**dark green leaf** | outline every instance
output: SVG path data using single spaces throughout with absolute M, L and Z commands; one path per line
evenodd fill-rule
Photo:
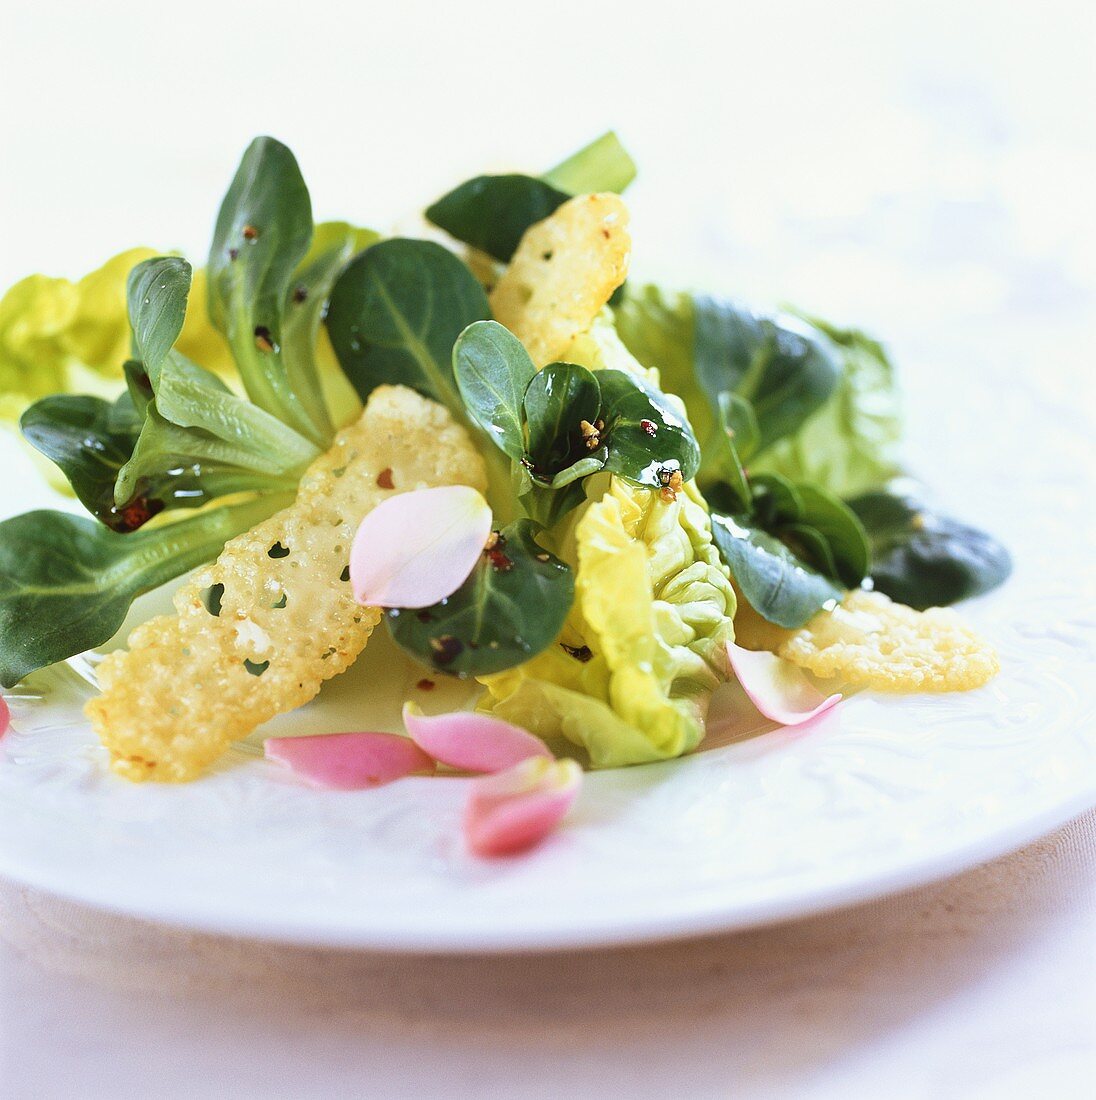
M 837 387 L 825 403 L 808 418 L 795 433 L 777 442 L 751 462 L 752 469 L 779 472 L 799 482 L 816 483 L 844 499 L 883 485 L 898 473 L 901 422 L 895 372 L 880 344 L 861 332 L 834 328 L 815 318 L 802 318 L 821 332 L 819 338 L 829 345 L 842 371 Z
M 529 520 L 519 520 L 504 529 L 498 545 L 483 554 L 468 580 L 451 596 L 428 609 L 388 611 L 388 621 L 393 637 L 403 648 L 434 669 L 462 676 L 484 675 L 505 670 L 527 661 L 555 640 L 569 612 L 573 598 L 574 578 L 567 565 L 540 547 L 534 539 L 535 525 Z
M 185 480 L 171 499 L 173 507 L 196 507 L 218 497 L 249 489 L 276 491 L 295 486 L 301 473 L 300 467 L 288 466 L 284 455 L 259 452 L 250 441 L 239 443 L 220 439 L 200 429 L 181 427 L 163 418 L 154 404 L 147 409 L 145 422 L 132 454 L 119 473 L 115 488 L 115 499 L 121 512 L 135 501 L 155 495 L 161 485 L 174 486 L 170 479 L 173 472 Z
M 874 562 L 871 572 L 874 587 L 900 602 L 918 609 L 946 605 L 989 591 L 1004 582 L 1012 570 L 1009 552 L 989 534 L 922 507 L 913 496 L 896 492 L 881 491 L 868 493 L 848 502 L 869 533 Z
M 487 253 L 501 262 L 509 262 L 527 228 L 548 216 L 575 194 L 599 191 L 623 191 L 635 176 L 635 165 L 611 130 L 583 148 L 539 178 L 520 174 L 478 176 L 462 184 L 430 206 L 425 213 L 428 219 L 457 239 Z
M 132 359 L 126 361 L 123 367 L 127 388 L 137 421 L 138 432 L 146 410 L 153 397 L 153 391 L 151 379 L 141 362 Z
M 806 566 L 791 550 L 771 534 L 753 525 L 749 517 L 712 514 L 713 538 L 736 583 L 749 604 L 767 620 L 786 628 L 795 628 L 803 625 L 830 600 L 839 600 L 843 592 L 842 587 Z
M 68 479 L 78 499 L 90 513 L 115 532 L 132 532 L 163 510 L 200 505 L 223 493 L 265 487 L 265 480 L 239 471 L 233 476 L 215 468 L 201 468 L 175 458 L 158 464 L 128 486 L 120 502 L 115 499 L 116 482 L 130 459 L 138 438 L 138 418 L 127 393 L 112 404 L 96 397 L 59 395 L 41 399 L 25 411 L 21 424 L 25 436 L 33 446 L 56 463 Z
M 334 429 L 324 395 L 316 358 L 316 347 L 323 319 L 335 281 L 352 258 L 379 239 L 378 233 L 340 222 L 317 224 L 309 253 L 294 275 L 285 309 L 282 352 L 290 385 L 314 424 L 321 426 L 326 436 L 332 434 Z
M 130 272 L 127 283 L 127 307 L 133 334 L 135 350 L 149 375 L 155 375 L 182 330 L 191 282 L 192 272 L 190 264 L 179 257 L 156 257 L 139 264 Z
M 790 523 L 780 528 L 779 538 L 801 561 L 831 579 L 840 580 L 840 570 L 826 539 L 819 530 L 805 523 Z
M 759 452 L 796 430 L 832 394 L 841 371 L 829 347 L 809 327 L 793 318 L 769 318 L 726 300 L 698 295 L 694 301 L 694 353 L 697 378 L 713 404 L 723 391 L 734 391 L 752 403 L 759 429 L 757 448 Z
M 499 261 L 508 263 L 528 227 L 546 218 L 572 196 L 537 178 L 518 174 L 479 176 L 462 184 L 426 209 L 427 219 L 457 239 L 487 253 Z
M 314 424 L 291 383 L 281 351 L 284 311 L 296 268 L 308 250 L 313 230 L 310 197 L 294 156 L 286 146 L 267 136 L 255 139 L 245 153 L 220 210 L 208 263 L 210 318 L 228 340 L 248 394 L 256 404 L 320 446 L 329 440 L 321 425 Z
M 528 431 L 528 449 L 535 476 L 548 482 L 556 474 L 588 455 L 590 451 L 582 424 L 587 423 L 592 431 L 601 411 L 601 396 L 598 382 L 593 373 L 584 367 L 565 363 L 552 363 L 533 376 L 524 395 L 524 409 Z
M 25 411 L 20 422 L 22 433 L 28 442 L 57 465 L 65 475 L 78 499 L 91 514 L 109 526 L 119 530 L 124 526 L 114 501 L 114 486 L 119 470 L 129 458 L 137 437 L 129 430 L 116 431 L 112 426 L 112 405 L 103 399 L 87 396 L 55 395 L 38 400 Z
M 809 484 L 801 484 L 796 487 L 802 504 L 801 522 L 816 530 L 826 541 L 837 570 L 834 576 L 849 588 L 859 586 L 871 569 L 871 552 L 866 532 L 855 514 L 846 504 L 817 486 Z
M 335 284 L 326 321 L 331 340 L 340 364 L 363 400 L 380 384 L 405 384 L 447 405 L 461 421 L 467 417 L 453 378 L 451 352 L 459 334 L 472 323 L 490 317 L 486 296 L 464 263 L 434 242 L 396 238 L 374 245 L 352 261 Z
M 700 450 L 688 424 L 664 394 L 634 376 L 618 370 L 600 370 L 596 375 L 602 397 L 601 417 L 605 424 L 602 436 L 609 450 L 605 468 L 638 484 L 657 489 L 665 484 L 664 472 L 679 469 L 684 479 L 689 480 L 696 474 L 700 460 Z
M 253 454 L 252 467 L 273 472 L 301 471 L 321 453 L 315 445 L 257 406 L 231 392 L 217 376 L 176 353 L 171 353 L 153 383 L 156 409 L 164 419 L 182 428 L 197 428 L 231 445 L 244 447 Z
M 731 391 L 724 391 L 718 395 L 717 406 L 723 428 L 733 442 L 737 454 L 742 462 L 748 462 L 760 444 L 760 430 L 755 412 L 751 403 L 740 395 Z
M 215 557 L 226 541 L 264 519 L 286 503 L 288 497 L 272 495 L 208 511 L 172 524 L 122 536 L 91 520 L 54 511 L 33 511 L 0 523 L 0 684 L 10 687 L 31 672 L 106 642 L 118 629 L 135 597 Z
M 750 478 L 754 500 L 754 513 L 761 526 L 770 529 L 784 525 L 798 522 L 803 514 L 804 506 L 797 487 L 784 477 L 773 474 L 758 474 Z
M 176 477 L 185 474 L 188 483 L 185 497 L 175 493 L 174 505 L 195 506 L 218 496 L 246 489 L 280 489 L 295 481 L 319 452 L 314 445 L 267 412 L 231 392 L 216 376 L 173 352 L 169 353 L 153 382 L 154 400 L 146 406 L 144 423 L 126 463 L 119 469 L 114 491 L 114 503 L 121 509 L 138 496 L 158 493 Z
M 453 372 L 467 411 L 499 448 L 513 460 L 520 461 L 526 453 L 523 426 L 523 399 L 537 371 L 521 341 L 495 321 L 477 321 L 462 332 L 453 349 Z
M 744 424 L 747 445 L 749 445 L 749 431 L 757 429 L 750 404 L 728 390 L 719 395 L 716 406 L 717 424 L 702 454 L 703 469 L 701 474 L 702 484 L 706 485 L 717 477 L 730 492 L 736 503 L 729 511 L 749 513 L 752 506 L 752 495 L 738 447 Z

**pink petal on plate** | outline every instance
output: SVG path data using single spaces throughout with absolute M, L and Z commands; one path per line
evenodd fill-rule
M 287 765 L 310 785 L 324 789 L 353 790 L 379 786 L 413 774 L 432 774 L 436 763 L 408 738 L 399 735 L 375 732 L 348 733 L 269 738 L 263 743 L 266 757 Z
M 825 697 L 817 689 L 802 670 L 790 662 L 764 651 L 750 651 L 731 642 L 727 647 L 729 659 L 736 677 L 750 699 L 762 715 L 785 726 L 801 725 L 832 707 L 843 698 L 840 692 Z
M 458 485 L 415 490 L 386 499 L 365 516 L 354 538 L 350 555 L 350 574 L 355 600 L 364 605 L 380 607 L 425 608 L 452 594 L 468 578 L 491 534 L 492 512 L 484 497 L 475 489 Z
M 10 712 L 6 701 L 2 695 L 0 695 L 0 738 L 6 733 L 10 726 Z
M 428 716 L 412 703 L 406 703 L 403 712 L 404 723 L 413 741 L 430 756 L 442 763 L 464 771 L 495 773 L 512 767 L 532 757 L 552 758 L 552 753 L 541 740 L 525 730 L 488 715 L 462 711 Z
M 528 759 L 508 770 L 473 781 L 464 819 L 464 833 L 468 847 L 474 854 L 488 857 L 516 853 L 537 844 L 556 828 L 577 797 L 582 777 L 582 770 L 574 760 L 555 761 L 540 756 Z

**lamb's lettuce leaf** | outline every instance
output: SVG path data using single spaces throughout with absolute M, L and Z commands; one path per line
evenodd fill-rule
M 106 642 L 119 629 L 133 598 L 215 557 L 226 541 L 264 519 L 286 504 L 289 498 L 272 494 L 202 512 L 180 521 L 129 534 L 119 534 L 90 519 L 52 511 L 31 512 L 0 522 L 0 684 L 9 688 L 30 672 Z
M 755 457 L 750 464 L 754 471 L 779 473 L 794 480 L 815 482 L 841 497 L 849 497 L 883 485 L 900 471 L 899 448 L 902 426 L 894 370 L 881 344 L 859 331 L 835 328 L 813 317 L 809 321 L 828 338 L 841 363 L 841 376 L 833 395 L 794 432 Z
M 1011 559 L 1007 550 L 990 535 L 925 506 L 914 493 L 896 487 L 866 493 L 848 502 L 867 530 L 875 560 L 870 572 L 874 587 L 896 600 L 918 609 L 948 605 L 988 591 L 1003 583 L 1011 572 Z
M 529 386 L 536 374 L 536 369 L 521 341 L 496 321 L 482 320 L 469 325 L 461 334 L 453 347 L 453 372 L 466 408 L 473 419 L 502 452 L 518 463 L 525 457 L 524 400 Z
M 395 237 L 367 249 L 345 269 L 333 288 L 326 324 L 338 361 L 363 400 L 380 384 L 405 384 L 448 406 L 460 420 L 468 420 L 453 376 L 452 355 L 456 340 L 468 325 L 491 316 L 486 296 L 463 262 L 436 243 Z
M 297 267 L 309 250 L 313 229 L 310 195 L 291 150 L 271 137 L 259 137 L 249 145 L 222 204 L 217 221 L 208 261 L 209 314 L 228 342 L 251 401 L 321 447 L 330 441 L 330 425 L 313 421 L 291 379 L 282 349 L 285 314 Z
M 568 566 L 535 541 L 536 527 L 531 520 L 521 518 L 497 533 L 495 541 L 482 553 L 470 576 L 455 592 L 438 603 L 423 609 L 390 610 L 387 614 L 389 629 L 398 644 L 432 669 L 458 676 L 489 674 L 518 665 L 549 645 L 559 633 L 572 603 L 574 580 Z
M 427 218 L 450 235 L 504 263 L 509 261 L 526 230 L 532 225 L 546 218 L 573 195 L 597 191 L 623 191 L 635 176 L 635 166 L 614 133 L 608 132 L 538 178 L 522 174 L 482 175 L 467 181 L 445 195 L 426 210 Z
M 615 307 L 616 329 L 625 345 L 645 367 L 659 367 L 666 388 L 683 398 L 706 455 L 717 446 L 719 400 L 726 391 L 751 401 L 759 432 L 748 461 L 751 470 L 783 474 L 794 481 L 812 482 L 843 498 L 880 485 L 896 474 L 901 427 L 894 373 L 881 345 L 860 332 L 836 328 L 808 315 L 772 318 L 753 313 L 728 301 L 646 285 L 630 285 L 622 303 Z
M 731 391 L 751 402 L 759 431 L 757 450 L 759 454 L 778 440 L 793 434 L 812 413 L 823 405 L 836 386 L 839 368 L 826 342 L 797 318 L 760 314 L 739 303 L 706 295 L 694 295 L 693 355 L 696 378 L 713 408 L 722 392 Z
M 289 382 L 313 422 L 329 435 L 360 411 L 360 404 L 339 368 L 322 324 L 336 280 L 351 260 L 381 238 L 376 232 L 341 222 L 319 223 L 315 228 L 309 250 L 292 279 L 285 308 L 282 347 Z
M 78 499 L 93 516 L 116 532 L 134 531 L 163 510 L 198 507 L 216 497 L 245 490 L 269 488 L 268 479 L 243 470 L 196 464 L 175 458 L 151 464 L 119 505 L 115 495 L 120 473 L 131 461 L 144 422 L 128 393 L 113 402 L 90 396 L 59 394 L 36 401 L 21 417 L 21 429 L 28 442 L 60 468 Z

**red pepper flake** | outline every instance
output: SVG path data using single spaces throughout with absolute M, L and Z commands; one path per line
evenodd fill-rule
M 243 225 L 242 234 L 245 239 L 251 241 L 256 240 L 259 236 L 259 230 L 254 226 L 249 224 Z
M 439 666 L 444 666 L 450 664 L 460 655 L 464 648 L 464 644 L 455 636 L 446 634 L 430 639 L 430 646 L 433 653 L 434 663 Z
M 394 489 L 393 472 L 389 466 L 383 470 L 378 474 L 376 482 L 378 487 L 385 490 L 390 490 Z
M 164 503 L 160 500 L 139 496 L 120 509 L 114 510 L 106 523 L 114 530 L 120 533 L 128 533 L 136 530 L 165 508 Z
M 608 240 L 611 236 L 610 231 L 606 228 L 602 228 L 601 232 L 604 238 Z
M 657 431 L 657 425 L 652 421 L 648 419 L 641 419 L 640 424 L 641 428 L 647 435 L 652 437 L 656 435 Z
M 491 533 L 485 546 L 484 552 L 493 568 L 500 572 L 506 572 L 513 568 L 513 561 L 503 552 L 502 548 L 507 540 L 496 530 Z
M 422 678 L 416 684 L 416 688 L 421 691 L 432 691 L 435 687 L 435 682 L 427 678 Z

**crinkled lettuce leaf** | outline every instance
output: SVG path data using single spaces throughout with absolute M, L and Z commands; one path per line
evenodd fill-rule
M 734 591 L 712 543 L 708 512 L 692 486 L 668 504 L 658 494 L 613 477 L 603 498 L 589 504 L 576 525 L 576 602 L 559 642 L 526 664 L 484 679 L 486 710 L 550 740 L 561 737 L 585 749 L 595 767 L 621 766 L 671 758 L 694 749 L 702 739 L 709 696 L 727 675 L 726 643 L 733 639 Z
M 576 596 L 572 612 L 557 644 L 515 669 L 483 678 L 487 693 L 481 707 L 548 740 L 564 739 L 586 750 L 595 767 L 623 766 L 671 758 L 696 748 L 704 734 L 704 720 L 712 691 L 727 677 L 726 643 L 733 639 L 734 590 L 713 543 L 708 508 L 691 482 L 673 501 L 614 476 L 593 480 L 602 489 L 557 536 L 561 553 L 576 568 Z M 611 310 L 605 310 L 588 333 L 576 338 L 563 359 L 593 369 L 623 369 L 658 385 L 658 372 L 643 370 L 616 335 Z
M 123 365 L 130 353 L 130 332 L 126 299 L 126 282 L 132 267 L 158 254 L 149 248 L 133 248 L 120 253 L 77 281 L 35 274 L 13 285 L 0 300 L 0 421 L 15 422 L 29 403 L 46 395 L 80 391 L 112 396 L 123 387 Z M 218 373 L 228 373 L 233 366 L 223 337 L 213 329 L 205 312 L 203 293 L 192 294 L 184 328 L 176 347 Z M 200 292 L 204 272 L 195 273 L 195 283 Z

